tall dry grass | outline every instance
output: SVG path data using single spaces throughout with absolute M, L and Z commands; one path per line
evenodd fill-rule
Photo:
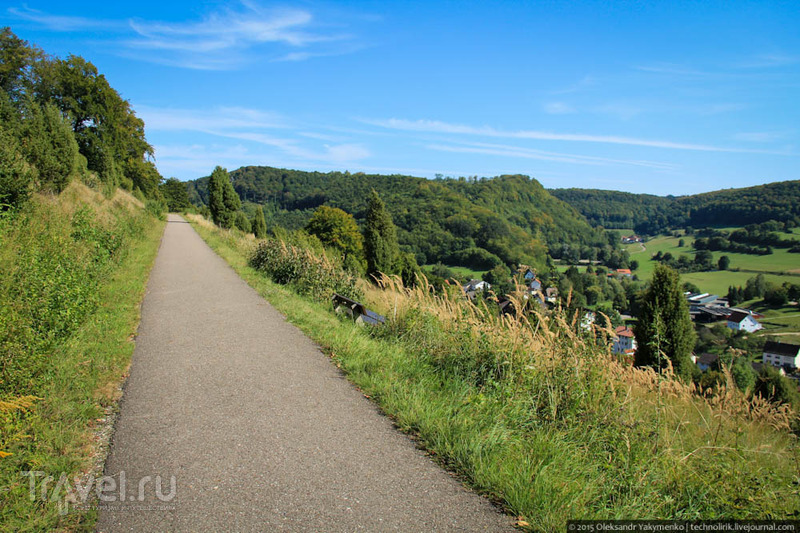
M 547 433 L 550 446 L 560 443 L 585 462 L 573 482 L 586 485 L 588 493 L 573 501 L 583 501 L 582 516 L 685 517 L 791 515 L 799 510 L 800 457 L 797 440 L 789 428 L 798 415 L 785 405 L 774 405 L 758 397 L 747 396 L 736 388 L 730 373 L 725 371 L 727 383 L 714 391 L 698 391 L 694 385 L 681 382 L 668 372 L 660 374 L 649 368 L 634 368 L 610 352 L 611 323 L 581 329 L 578 316 L 560 308 L 550 312 L 529 304 L 519 293 L 510 296 L 515 309 L 529 308 L 529 312 L 501 315 L 484 303 L 472 304 L 457 287 L 436 294 L 423 279 L 416 288 L 406 288 L 397 277 L 383 277 L 378 288 L 366 289 L 368 303 L 391 318 L 386 330 L 375 335 L 396 337 L 439 372 L 468 380 L 478 394 L 503 403 L 504 426 L 511 426 L 524 440 Z M 575 463 L 562 457 L 563 465 Z
M 330 351 L 336 363 L 393 418 L 398 427 L 411 432 L 432 455 L 524 521 L 531 530 L 547 532 L 564 530 L 567 519 L 593 518 L 682 519 L 793 517 L 800 515 L 800 458 L 796 437 L 788 430 L 794 412 L 743 396 L 731 383 L 711 394 L 649 370 L 633 368 L 610 353 L 608 323 L 584 332 L 577 315 L 563 310 L 548 313 L 533 307 L 529 314 L 500 316 L 494 306 L 467 302 L 459 286 L 435 294 L 423 278 L 416 288 L 405 288 L 399 279 L 383 277 L 377 287 L 361 279 L 356 285 L 368 307 L 388 317 L 383 327 L 358 329 L 347 322 L 331 321 L 328 307 L 299 302 L 300 297 L 276 288 L 245 267 L 253 245 L 215 229 L 201 232 L 294 322 Z M 528 305 L 520 294 L 511 295 L 515 309 Z

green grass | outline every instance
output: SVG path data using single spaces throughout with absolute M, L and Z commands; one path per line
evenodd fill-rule
M 523 517 L 533 531 L 562 531 L 568 518 L 683 518 L 784 517 L 800 512 L 797 489 L 791 484 L 796 475 L 796 441 L 764 424 L 738 419 L 677 393 L 677 396 L 658 394 L 645 374 L 627 370 L 652 385 L 630 383 L 616 391 L 609 391 L 600 376 L 605 374 L 603 350 L 569 333 L 560 334 L 555 342 L 532 354 L 522 337 L 496 334 L 456 311 L 451 319 L 416 306 L 400 312 L 379 330 L 354 327 L 350 321 L 339 320 L 327 305 L 307 301 L 247 265 L 246 251 L 235 234 L 191 221 L 201 235 L 259 293 L 321 346 L 346 376 L 444 466 L 456 472 L 477 490 L 502 504 L 512 515 Z M 547 354 L 558 354 L 551 367 L 542 362 Z M 529 329 L 514 330 L 521 336 L 537 336 Z M 545 364 L 546 372 L 527 370 Z
M 722 271 L 699 272 L 682 274 L 682 279 L 696 284 L 702 291 L 722 295 L 727 294 L 728 286 L 744 286 L 747 280 L 760 273 L 764 273 L 768 281 L 778 284 L 786 282 L 800 283 L 800 276 L 788 275 L 791 271 L 800 269 L 800 254 L 791 254 L 785 249 L 774 249 L 774 254 L 763 256 L 722 252 L 713 252 L 714 263 L 724 254 L 732 261 L 729 270 Z M 659 236 L 645 243 L 646 250 L 642 251 L 640 244 L 627 245 L 626 249 L 630 252 L 630 259 L 639 261 L 639 267 L 635 272 L 640 279 L 648 281 L 657 263 L 651 260 L 652 256 L 660 251 L 662 254 L 668 252 L 674 256 L 687 255 L 694 259 L 695 252 L 691 245 L 694 240 L 690 235 L 678 238 L 671 236 Z M 677 246 L 681 238 L 686 244 L 682 247 Z
M 754 273 L 727 271 L 711 271 L 709 272 L 697 272 L 681 274 L 681 280 L 691 282 L 698 286 L 702 292 L 706 292 L 725 297 L 730 286 L 746 286 L 747 280 L 757 275 Z M 800 283 L 800 278 L 764 274 L 767 282 L 771 282 L 779 285 L 786 281 Z
M 454 266 L 446 265 L 453 273 L 460 277 L 467 279 L 482 279 L 483 274 L 487 271 L 481 271 L 462 266 Z M 424 268 L 427 270 L 434 266 L 433 264 L 424 265 Z
M 94 433 L 108 413 L 112 411 L 119 396 L 118 388 L 125 376 L 133 349 L 132 339 L 139 321 L 139 307 L 160 240 L 164 224 L 149 218 L 141 226 L 143 233 L 127 242 L 129 249 L 97 287 L 99 305 L 68 338 L 55 344 L 47 359 L 47 365 L 29 391 L 39 398 L 28 412 L 6 413 L 4 430 L 15 427 L 22 434 L 6 449 L 13 454 L 0 460 L 0 531 L 93 531 L 96 517 L 94 511 L 73 509 L 67 514 L 59 514 L 59 502 L 29 497 L 29 478 L 21 476 L 21 471 L 41 471 L 58 478 L 63 473 L 72 478 L 98 468 Z M 100 209 L 107 212 L 111 211 L 104 202 Z M 117 213 L 122 218 L 129 216 Z

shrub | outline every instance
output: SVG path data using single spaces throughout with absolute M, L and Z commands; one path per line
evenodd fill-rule
M 265 273 L 276 283 L 293 286 L 299 294 L 308 295 L 320 301 L 328 300 L 335 293 L 354 299 L 360 299 L 362 295 L 355 285 L 355 278 L 327 257 L 325 253 L 318 255 L 305 248 L 288 244 L 278 239 L 272 238 L 260 242 L 254 251 L 249 261 L 252 267 Z
M 36 172 L 27 164 L 19 151 L 15 137 L 0 124 L 0 211 L 20 206 L 26 202 L 30 195 L 32 182 Z

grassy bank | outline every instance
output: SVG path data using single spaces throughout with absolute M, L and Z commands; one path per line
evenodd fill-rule
M 55 478 L 49 488 L 53 489 L 62 473 L 71 481 L 102 469 L 101 433 L 108 430 L 106 419 L 112 412 L 130 361 L 144 287 L 160 241 L 164 224 L 146 213 L 140 201 L 119 190 L 111 199 L 75 182 L 58 197 L 40 196 L 1 228 L 0 258 L 5 278 L 0 297 L 3 301 L 0 402 L 0 448 L 6 456 L 0 459 L 0 529 L 7 531 L 91 531 L 94 524 L 94 512 L 71 509 L 68 514 L 58 512 L 64 495 L 49 491 L 43 499 L 38 491 L 32 499 L 29 490 L 30 478 L 22 475 L 23 471 L 39 471 Z
M 365 287 L 366 304 L 389 317 L 385 327 L 361 329 L 333 315 L 328 304 L 309 301 L 274 283 L 247 264 L 253 241 L 219 229 L 198 218 L 190 219 L 200 234 L 244 279 L 322 347 L 357 386 L 445 466 L 461 475 L 474 488 L 494 499 L 536 531 L 560 531 L 570 518 L 642 518 L 791 517 L 800 512 L 797 440 L 787 429 L 793 414 L 744 397 L 732 387 L 707 398 L 698 397 L 691 388 L 615 362 L 604 343 L 578 334 L 570 316 L 536 316 L 528 320 L 501 319 L 459 299 L 436 298 L 424 290 L 409 291 L 389 282 L 384 290 Z

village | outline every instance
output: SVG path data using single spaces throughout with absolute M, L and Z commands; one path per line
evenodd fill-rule
M 764 316 L 747 308 L 730 306 L 727 299 L 716 294 L 684 292 L 689 315 L 696 328 L 702 328 L 715 324 L 723 324 L 734 334 L 745 336 L 764 329 L 759 321 Z M 792 379 L 800 392 L 800 345 L 771 339 L 764 343 L 760 361 L 750 361 L 751 367 L 757 375 L 764 365 L 771 365 L 778 373 Z M 558 288 L 554 287 L 544 287 L 533 269 L 523 267 L 516 277 L 524 291 L 522 297 L 525 302 L 535 303 L 541 310 L 546 311 L 560 305 Z M 611 352 L 633 365 L 637 349 L 637 341 L 632 326 L 636 318 L 622 314 L 624 324 L 616 326 L 609 339 Z M 720 369 L 720 354 L 703 352 L 691 354 L 692 361 L 701 372 Z M 466 298 L 473 300 L 481 295 L 487 296 L 493 285 L 483 280 L 473 279 L 462 286 Z M 587 332 L 593 331 L 598 323 L 597 312 L 584 310 L 580 322 L 580 328 Z M 500 314 L 516 313 L 513 299 L 506 296 L 499 296 L 497 300 Z M 607 276 L 632 277 L 631 269 L 614 269 Z M 640 237 L 627 238 L 632 242 L 641 242 Z

